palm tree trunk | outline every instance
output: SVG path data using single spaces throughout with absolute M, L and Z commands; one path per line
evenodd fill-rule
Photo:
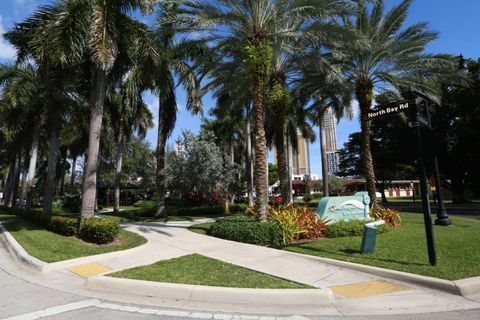
M 33 187 L 34 187 L 36 167 L 38 154 L 38 133 L 36 129 L 35 131 L 32 143 L 30 157 L 26 187 L 27 198 L 26 203 L 26 208 L 29 209 L 32 207 L 33 197 Z
M 356 88 L 356 96 L 359 103 L 360 109 L 361 137 L 361 146 L 362 164 L 366 180 L 366 185 L 368 193 L 370 197 L 372 206 L 377 204 L 376 194 L 375 175 L 373 161 L 370 144 L 371 132 L 370 123 L 368 117 L 368 113 L 371 107 L 373 98 L 373 85 L 371 81 L 367 79 L 363 79 L 358 81 Z
M 92 81 L 90 103 L 91 109 L 90 120 L 89 137 L 88 154 L 86 168 L 85 178 L 83 186 L 81 216 L 82 219 L 90 218 L 94 216 L 96 192 L 97 176 L 98 162 L 103 113 L 104 104 L 106 89 L 106 72 L 97 68 L 94 72 Z
M 257 194 L 256 206 L 258 217 L 261 221 L 267 221 L 268 192 L 267 171 L 267 147 L 265 135 L 265 130 L 264 126 L 265 122 L 264 97 L 265 85 L 265 80 L 263 75 L 256 74 L 254 77 L 253 91 L 254 91 L 253 97 L 254 107 L 254 123 L 255 145 L 256 196 Z
M 280 189 L 282 197 L 284 203 L 288 201 L 288 192 L 289 188 L 288 183 L 288 175 L 286 155 L 285 144 L 285 139 L 286 133 L 284 112 L 283 111 L 284 109 L 282 105 L 281 107 L 275 109 L 275 124 L 277 132 L 275 135 L 275 143 L 277 162 L 278 168 L 278 172 L 280 183 Z
M 24 156 L 24 164 L 22 172 L 22 177 L 21 186 L 22 186 L 20 194 L 19 207 L 23 209 L 24 207 L 25 209 L 25 200 L 27 185 L 26 187 L 27 171 L 27 164 L 29 161 L 29 154 L 25 149 Z
M 252 148 L 251 126 L 250 113 L 250 102 L 247 102 L 246 107 L 246 125 L 245 130 L 246 146 L 245 159 L 247 178 L 247 183 L 248 205 L 249 208 L 253 208 L 254 204 L 253 189 L 254 181 L 253 177 Z
M 60 186 L 59 195 L 62 196 L 63 196 L 64 192 L 65 178 L 66 167 L 67 161 L 67 157 L 68 149 L 63 156 L 62 161 L 61 173 L 60 182 Z
M 157 217 L 165 217 L 167 216 L 165 200 L 166 187 L 165 184 L 165 150 L 167 137 L 166 126 L 166 106 L 160 103 L 159 118 L 157 148 L 157 165 L 156 174 L 157 196 L 157 209 L 155 215 Z
M 14 157 L 9 167 L 7 175 L 5 184 L 4 199 L 4 204 L 7 208 L 11 206 L 11 195 L 13 187 L 13 180 L 16 163 L 16 161 Z
M 328 197 L 329 195 L 329 188 L 328 183 L 329 179 L 328 170 L 328 164 L 326 152 L 326 136 L 324 126 L 324 112 L 320 111 L 319 116 L 319 127 L 320 149 L 321 153 L 322 171 L 323 197 Z
M 70 180 L 70 188 L 73 192 L 74 189 L 75 181 L 76 167 L 77 155 L 74 155 L 72 159 L 72 164 Z
M 124 142 L 123 125 L 123 121 L 120 121 L 119 131 L 117 139 L 117 144 L 116 167 L 115 187 L 114 202 L 114 212 L 117 213 L 120 211 L 120 196 L 121 178 L 122 170 L 123 156 Z
M 55 191 L 56 170 L 57 158 L 57 153 L 59 142 L 59 133 L 57 128 L 53 128 L 50 134 L 50 141 L 48 159 L 47 172 L 45 180 L 45 187 L 44 192 L 43 205 L 44 213 L 48 214 L 52 214 L 52 210 Z
M 16 162 L 13 179 L 12 191 L 11 200 L 10 200 L 12 209 L 17 207 L 18 192 L 19 188 L 19 183 L 21 168 L 21 157 L 22 159 L 21 152 L 18 155 Z

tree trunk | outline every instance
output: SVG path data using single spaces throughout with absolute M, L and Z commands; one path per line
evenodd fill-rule
M 75 154 L 72 159 L 72 164 L 70 180 L 70 187 L 71 191 L 74 191 L 75 183 L 76 165 L 77 157 Z
M 57 158 L 57 153 L 59 142 L 59 133 L 57 128 L 52 128 L 50 135 L 50 141 L 48 159 L 47 172 L 45 180 L 45 187 L 44 192 L 43 205 L 44 213 L 48 214 L 52 214 L 52 210 L 55 191 L 56 170 Z
M 62 196 L 63 196 L 64 192 L 65 178 L 66 167 L 67 161 L 67 157 L 68 149 L 63 156 L 62 161 L 61 173 L 60 182 L 60 186 L 59 195 Z
M 246 126 L 245 130 L 246 142 L 246 151 L 245 158 L 247 178 L 247 183 L 248 205 L 249 209 L 254 207 L 253 185 L 254 185 L 253 173 L 252 152 L 251 122 L 250 119 L 250 101 L 246 105 Z
M 382 199 L 382 203 L 388 203 L 388 199 L 387 199 L 385 191 L 386 187 L 387 184 L 385 182 L 381 182 L 380 185 L 380 190 Z
M 22 159 L 21 152 L 18 155 L 14 172 L 14 176 L 12 188 L 11 205 L 12 208 L 16 208 L 17 206 L 18 193 L 19 187 L 19 183 L 21 168 L 21 157 Z
M 122 166 L 123 160 L 124 142 L 123 125 L 123 121 L 120 121 L 118 137 L 117 138 L 117 143 L 116 166 L 115 188 L 114 199 L 114 212 L 119 214 L 120 208 L 120 190 L 121 184 Z
M 275 125 L 277 131 L 275 135 L 275 143 L 277 162 L 279 179 L 280 181 L 280 189 L 283 203 L 288 202 L 288 194 L 289 190 L 288 181 L 288 175 L 285 142 L 286 130 L 285 125 L 284 106 L 279 106 L 273 110 L 275 110 Z
M 360 79 L 356 86 L 356 96 L 359 103 L 360 109 L 361 137 L 361 156 L 362 164 L 366 180 L 366 187 L 371 200 L 371 205 L 373 206 L 377 204 L 374 166 L 370 145 L 371 131 L 370 122 L 368 118 L 368 113 L 371 107 L 373 99 L 373 83 L 368 79 Z
M 157 148 L 157 162 L 156 175 L 157 197 L 157 209 L 155 215 L 157 217 L 165 217 L 167 216 L 165 200 L 166 187 L 165 184 L 166 175 L 165 174 L 165 151 L 166 143 L 168 135 L 167 130 L 167 116 L 168 112 L 166 103 L 162 103 L 162 96 L 160 99 L 159 118 Z
M 29 154 L 25 149 L 24 156 L 24 163 L 22 173 L 22 179 L 21 186 L 22 186 L 20 195 L 19 208 L 25 208 L 25 200 L 27 185 L 26 186 L 27 174 L 27 168 L 29 160 Z
M 328 163 L 326 151 L 326 135 L 324 125 L 324 112 L 320 111 L 319 112 L 319 132 L 320 148 L 321 154 L 322 172 L 323 197 L 328 197 L 329 195 L 329 184 Z
M 265 119 L 264 101 L 265 81 L 264 76 L 256 74 L 254 78 L 253 90 L 254 114 L 255 154 L 256 191 L 256 206 L 258 217 L 262 222 L 267 220 L 268 199 L 267 164 L 267 147 L 265 135 L 265 127 L 264 129 Z
M 97 175 L 99 151 L 103 116 L 103 111 L 106 89 L 106 72 L 97 68 L 93 73 L 92 81 L 90 103 L 91 110 L 90 119 L 88 155 L 87 160 L 85 178 L 83 186 L 82 199 L 81 218 L 83 219 L 90 218 L 94 216 Z
M 26 208 L 29 209 L 32 207 L 33 197 L 33 187 L 34 187 L 36 167 L 38 154 L 38 133 L 39 132 L 35 131 L 33 138 L 30 156 L 30 160 L 29 164 L 27 181 L 26 188 L 27 197 L 26 204 Z
M 11 195 L 13 188 L 14 171 L 15 171 L 16 162 L 15 158 L 14 158 L 9 167 L 8 171 L 5 185 L 4 198 L 4 204 L 7 208 L 11 206 Z

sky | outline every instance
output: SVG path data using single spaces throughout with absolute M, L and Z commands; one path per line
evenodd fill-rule
M 406 26 L 419 22 L 428 22 L 431 29 L 440 32 L 440 37 L 429 45 L 428 51 L 432 53 L 447 53 L 455 55 L 463 54 L 467 58 L 480 59 L 480 0 L 414 0 L 409 12 L 409 16 L 406 22 Z M 0 35 L 10 29 L 14 23 L 22 21 L 38 6 L 51 3 L 51 0 L 0 0 Z M 171 144 L 180 134 L 184 128 L 198 133 L 201 123 L 201 115 L 191 115 L 185 108 L 185 93 L 179 88 L 177 92 L 178 108 L 177 125 L 169 141 Z M 358 109 L 354 103 L 355 115 L 352 120 L 340 120 L 337 127 L 337 133 L 338 147 L 341 148 L 348 139 L 349 134 L 359 131 Z M 158 100 L 152 94 L 148 93 L 144 95 L 145 102 L 150 106 L 155 118 L 155 127 L 148 132 L 147 138 L 155 147 L 158 118 Z M 320 147 L 318 141 L 310 145 L 311 174 L 317 174 L 321 173 Z M 15 51 L 5 40 L 0 39 L 0 62 L 12 61 L 15 55 Z M 208 95 L 203 99 L 204 114 L 208 116 L 208 110 L 215 105 L 215 101 Z M 385 0 L 387 8 L 400 2 L 399 0 Z M 318 133 L 318 127 L 314 131 Z M 272 161 L 272 154 L 269 159 Z

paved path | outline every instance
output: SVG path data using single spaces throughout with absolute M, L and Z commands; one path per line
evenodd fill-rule
M 468 300 L 462 297 L 417 286 L 349 270 L 318 262 L 310 257 L 284 251 L 223 240 L 194 233 L 185 229 L 193 222 L 171 222 L 165 223 L 125 224 L 126 229 L 143 235 L 149 240 L 148 244 L 133 250 L 121 253 L 76 259 L 72 264 L 60 265 L 55 269 L 40 275 L 21 269 L 8 255 L 4 249 L 0 247 L 0 283 L 5 283 L 1 296 L 11 286 L 19 290 L 16 299 L 14 294 L 0 305 L 0 318 L 14 314 L 28 313 L 60 304 L 83 303 L 97 299 L 93 306 L 85 306 L 70 312 L 75 315 L 71 318 L 89 318 L 110 319 L 106 314 L 118 314 L 118 318 L 151 319 L 147 314 L 149 310 L 157 315 L 168 317 L 165 308 L 189 310 L 184 317 L 202 318 L 202 310 L 215 310 L 216 306 L 211 306 L 176 300 L 169 301 L 131 295 L 127 292 L 100 292 L 88 290 L 85 286 L 85 279 L 68 271 L 71 266 L 94 262 L 116 271 L 140 265 L 150 264 L 158 261 L 195 253 L 287 279 L 321 288 L 350 284 L 362 283 L 366 281 L 381 280 L 409 287 L 407 291 L 376 295 L 360 298 L 347 298 L 339 295 L 335 296 L 335 305 L 319 308 L 318 314 L 326 316 L 401 314 L 413 314 L 437 312 L 450 312 L 454 310 L 480 310 L 480 303 Z M 244 306 L 231 304 L 228 308 L 230 316 L 234 314 L 255 313 Z M 22 304 L 32 296 L 32 292 L 38 292 L 32 304 L 25 308 L 21 308 Z M 466 312 L 467 318 L 477 313 L 473 311 L 457 311 L 451 315 L 460 315 Z M 122 310 L 123 306 L 131 304 L 149 306 L 144 308 L 136 306 Z M 115 301 L 110 309 L 101 301 Z M 135 313 L 135 317 L 123 315 L 126 311 Z M 207 312 L 205 318 L 219 315 Z M 52 319 L 62 319 L 59 316 L 52 314 Z M 2 275 L 7 280 L 3 282 Z M 272 309 L 271 314 L 277 313 Z M 217 320 L 231 320 L 227 318 Z M 418 319 L 431 319 L 426 317 Z

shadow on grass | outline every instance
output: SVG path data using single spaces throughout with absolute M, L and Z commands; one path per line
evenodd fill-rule
M 429 266 L 429 263 L 408 262 L 385 258 L 380 258 L 371 254 L 361 254 L 360 250 L 351 248 L 344 248 L 336 250 L 327 250 L 318 248 L 308 247 L 300 245 L 292 245 L 288 247 L 295 247 L 301 250 L 291 250 L 295 252 L 317 256 L 322 256 L 328 258 L 344 260 L 356 263 L 372 264 L 371 263 L 372 260 L 383 262 L 390 263 L 407 266 Z M 356 261 L 349 259 L 344 258 L 355 258 Z

